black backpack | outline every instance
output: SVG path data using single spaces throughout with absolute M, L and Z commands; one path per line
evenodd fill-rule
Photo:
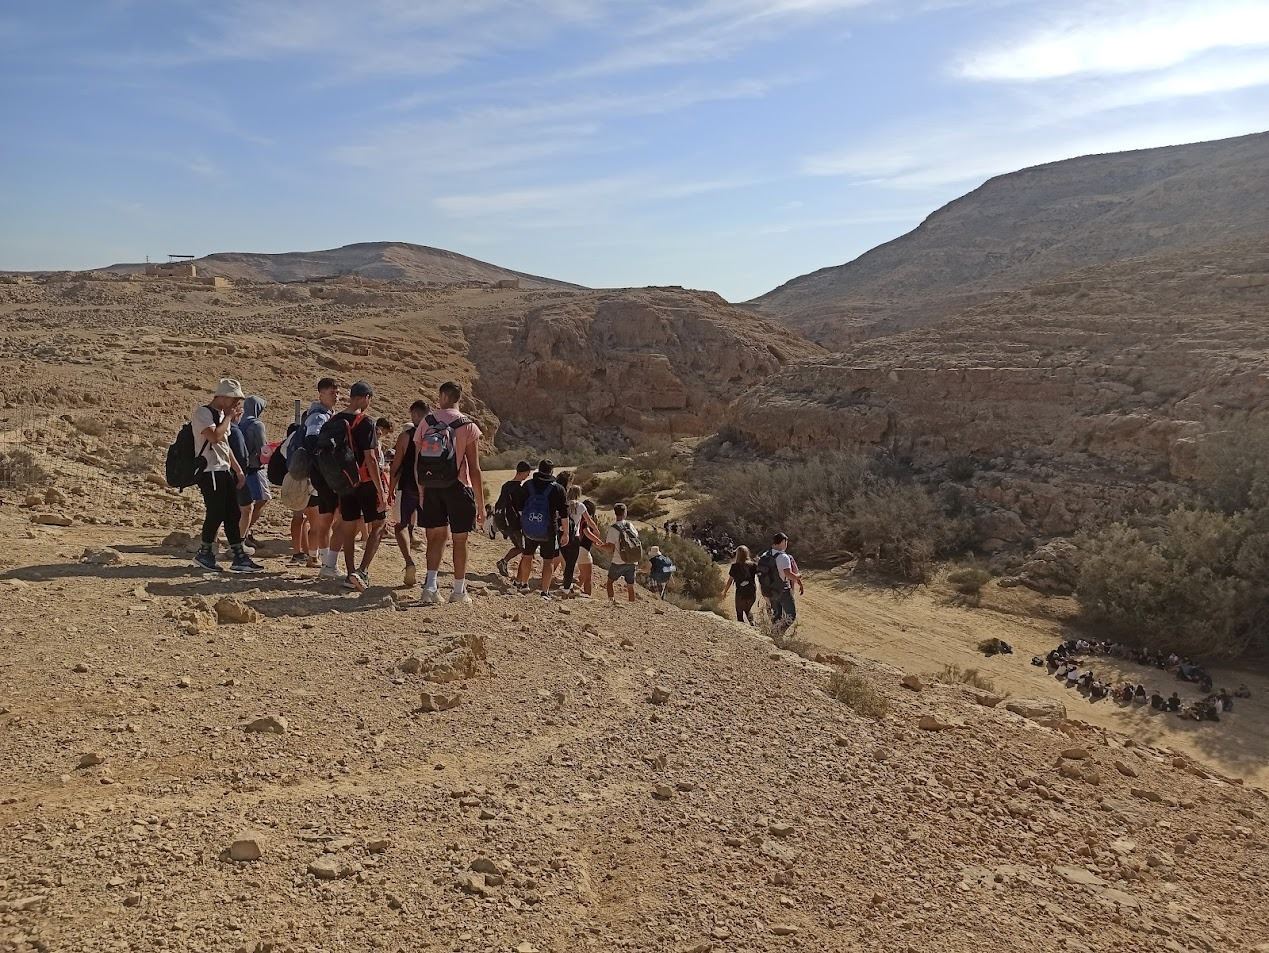
M 345 496 L 353 492 L 361 482 L 360 460 L 353 446 L 352 433 L 365 417 L 359 412 L 351 422 L 347 417 L 335 415 L 323 425 L 317 436 L 314 461 L 321 476 L 331 491 L 337 496 Z
M 765 597 L 770 598 L 777 596 L 785 588 L 777 562 L 778 553 L 772 549 L 767 549 L 757 560 L 757 574 L 760 590 Z
M 287 474 L 287 461 L 282 451 L 286 441 L 282 441 L 271 453 L 266 468 L 267 478 L 272 485 L 281 486 Z
M 165 476 L 167 485 L 172 488 L 182 490 L 197 483 L 199 478 L 206 467 L 206 460 L 201 456 L 207 445 L 206 440 L 200 449 L 195 450 L 195 438 L 191 424 L 187 421 L 180 429 L 175 439 L 168 449 L 166 457 Z M 210 405 L 214 419 L 219 415 Z

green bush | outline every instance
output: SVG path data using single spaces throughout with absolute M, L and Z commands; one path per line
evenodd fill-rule
M 589 495 L 600 505 L 611 505 L 619 502 L 631 500 L 644 491 L 644 484 L 637 473 L 625 473 L 603 479 L 588 489 Z
M 853 557 L 866 558 L 876 569 L 908 581 L 925 582 L 933 572 L 937 559 L 957 552 L 970 537 L 967 520 L 951 517 L 933 497 L 919 486 L 904 481 L 901 471 L 858 454 L 828 453 L 794 462 L 770 464 L 745 464 L 722 470 L 707 489 L 710 495 L 694 508 L 691 519 L 697 525 L 709 523 L 759 551 L 777 530 L 788 534 L 801 563 L 831 565 Z
M 1269 422 L 1257 425 L 1246 425 L 1221 434 L 1211 436 L 1200 445 L 1196 479 L 1201 495 L 1212 505 L 1229 515 L 1248 509 L 1269 509 Z
M 1140 643 L 1184 654 L 1226 658 L 1269 649 L 1269 506 L 1231 514 L 1191 509 L 1174 510 L 1159 526 L 1142 528 L 1119 523 L 1085 536 L 1080 544 L 1084 554 L 1076 595 L 1089 622 L 1103 624 Z

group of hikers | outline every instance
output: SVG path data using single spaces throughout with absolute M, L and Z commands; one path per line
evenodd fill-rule
M 168 452 L 167 480 L 174 487 L 199 486 L 206 508 L 195 564 L 217 571 L 217 536 L 223 529 L 231 554 L 231 572 L 260 572 L 251 530 L 273 495 L 269 485 L 279 486 L 282 503 L 291 511 L 292 564 L 318 569 L 319 579 L 343 578 L 344 587 L 363 592 L 391 513 L 395 539 L 405 561 L 404 584 L 417 585 L 415 528 L 424 534 L 426 566 L 420 602 L 439 603 L 438 573 L 447 544 L 452 545 L 453 583 L 449 603 L 471 603 L 467 588 L 468 536 L 490 521 L 512 544 L 497 566 L 501 575 L 513 576 L 517 590 L 529 592 L 535 555 L 543 563 L 536 591 L 549 600 L 555 572 L 562 567 L 564 596 L 591 595 L 594 547 L 611 554 L 606 591 L 615 600 L 615 583 L 624 581 L 629 601 L 637 601 L 635 577 L 644 567 L 642 540 L 621 502 L 613 506 L 613 522 L 602 532 L 593 502 L 584 499 L 568 473 L 555 474 L 553 461 L 521 462 L 493 504 L 486 504 L 479 452 L 482 433 L 477 423 L 458 409 L 463 388 L 452 381 L 439 386 L 436 407 L 421 399 L 409 405 L 410 422 L 393 442 L 393 421 L 370 415 L 375 390 L 367 381 L 354 382 L 344 400 L 339 382 L 326 376 L 317 382 L 317 397 L 281 441 L 269 445 L 262 417 L 268 402 L 245 394 L 238 380 L 221 379 L 208 403 L 197 407 Z M 664 597 L 675 566 L 656 546 L 649 548 L 646 572 L 649 587 Z
M 1094 701 L 1109 697 L 1123 705 L 1148 703 L 1154 710 L 1172 712 L 1184 719 L 1199 721 L 1220 721 L 1220 714 L 1232 712 L 1236 697 L 1250 697 L 1250 691 L 1242 684 L 1232 695 L 1225 687 L 1214 693 L 1212 677 L 1203 667 L 1175 653 L 1165 654 L 1144 648 L 1102 640 L 1068 639 L 1042 657 L 1034 656 L 1031 664 L 1045 667 L 1056 678 L 1086 694 Z M 1158 689 L 1148 692 L 1143 683 L 1132 683 L 1124 680 L 1114 683 L 1100 679 L 1081 657 L 1088 655 L 1111 656 L 1173 672 L 1178 679 L 1199 685 L 1206 696 L 1186 706 L 1175 690 L 1166 699 Z

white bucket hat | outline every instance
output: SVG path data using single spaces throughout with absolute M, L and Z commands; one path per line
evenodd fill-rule
M 219 382 L 214 393 L 215 397 L 228 397 L 241 399 L 245 399 L 246 395 L 243 391 L 239 381 L 231 378 L 223 378 Z
M 652 546 L 649 550 L 649 556 L 653 557 L 657 556 L 661 554 L 661 549 L 657 546 Z

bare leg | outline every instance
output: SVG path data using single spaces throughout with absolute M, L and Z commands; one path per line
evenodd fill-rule
M 467 560 L 467 547 L 468 533 L 455 533 L 452 539 L 452 558 L 454 570 L 454 580 L 460 580 L 465 579 Z
M 593 564 L 587 564 L 579 567 L 579 579 L 584 593 L 588 596 L 592 594 L 592 590 Z
M 381 520 L 366 524 L 367 538 L 360 566 L 360 570 L 364 573 L 368 572 L 377 552 L 381 540 L 384 533 L 384 522 Z
M 363 524 L 362 520 L 348 522 L 342 522 L 338 528 L 338 532 L 334 534 L 340 541 L 338 548 L 342 550 L 347 573 L 351 575 L 356 570 L 355 553 L 355 546 L 358 534 Z
M 533 556 L 529 554 L 525 553 L 521 557 L 517 571 L 517 581 L 522 585 L 526 585 L 532 572 L 533 562 Z
M 394 528 L 394 536 L 405 563 L 408 566 L 413 564 L 409 541 L 408 525 L 397 523 Z
M 606 583 L 606 591 L 610 601 L 615 601 L 614 581 L 610 576 Z
M 290 526 L 290 532 L 293 550 L 296 553 L 307 553 L 305 526 L 306 522 L 304 511 L 293 513 Z
M 558 559 L 544 559 L 543 563 L 540 588 L 542 593 L 548 593 L 550 589 L 555 569 Z
M 443 557 L 448 531 L 448 527 L 442 526 L 425 530 L 426 542 L 426 564 L 428 572 L 435 572 L 439 570 Z

